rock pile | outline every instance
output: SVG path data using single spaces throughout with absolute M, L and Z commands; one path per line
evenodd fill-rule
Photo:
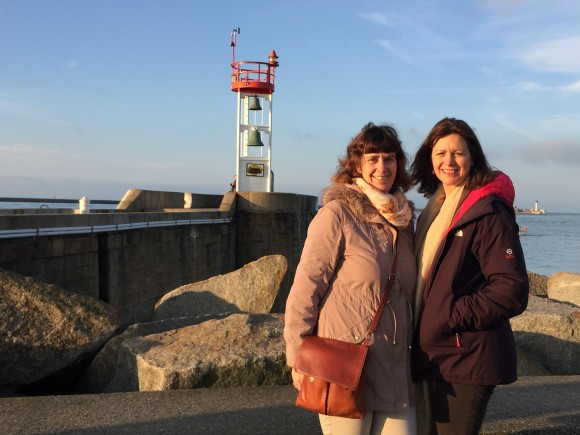
M 287 261 L 283 256 L 275 255 L 261 258 L 234 272 L 183 286 L 168 293 L 157 303 L 154 319 L 150 322 L 131 325 L 121 332 L 114 320 L 116 315 L 106 304 L 91 298 L 81 296 L 7 272 L 0 271 L 0 389 L 7 386 L 18 387 L 44 378 L 90 357 L 92 361 L 72 391 L 79 393 L 117 392 L 212 387 L 249 386 L 286 384 L 290 382 L 290 373 L 285 364 L 285 349 L 283 337 L 284 315 L 271 313 L 287 268 Z M 555 274 L 549 277 L 530 273 L 531 292 L 527 311 L 511 320 L 518 347 L 519 375 L 580 374 L 580 274 Z
M 82 362 L 84 358 L 92 357 L 117 331 L 116 312 L 106 304 L 94 298 L 68 292 L 56 286 L 37 281 L 8 271 L 0 270 L 0 388 L 4 391 L 17 391 L 24 386 L 32 384 Z
M 156 303 L 154 320 L 159 320 L 183 317 L 194 317 L 227 312 L 269 313 L 272 308 L 288 266 L 286 258 L 281 255 L 269 255 L 250 263 L 239 269 L 230 273 L 213 277 L 207 280 L 182 286 L 168 293 Z
M 282 335 L 284 323 L 282 314 L 262 314 L 236 313 L 222 319 L 209 320 L 199 324 L 148 335 L 125 341 L 120 348 L 117 364 L 117 375 L 107 387 L 106 391 L 142 391 L 215 387 L 278 385 L 287 383 L 288 379 L 285 363 L 285 349 Z
M 548 277 L 536 274 L 529 273 L 530 285 L 530 293 L 528 306 L 525 312 L 510 320 L 519 350 L 519 367 L 518 372 L 520 376 L 546 374 L 571 375 L 580 374 L 580 274 L 574 273 L 556 273 Z
M 551 299 L 570 303 L 580 308 L 580 274 L 576 273 L 554 273 L 548 278 L 547 287 L 547 297 Z
M 543 297 L 547 297 L 548 276 L 543 275 L 532 272 L 528 272 L 529 288 L 530 295 L 538 296 Z
M 233 272 L 183 286 L 168 293 L 157 303 L 153 322 L 131 325 L 124 333 L 110 340 L 88 368 L 86 374 L 77 386 L 76 392 L 116 392 L 173 389 L 215 386 L 249 386 L 287 384 L 290 378 L 285 362 L 285 350 L 283 336 L 283 315 L 270 313 L 287 269 L 287 260 L 281 254 L 262 257 Z
M 511 319 L 511 323 L 517 345 L 536 361 L 547 369 L 551 374 L 570 375 L 580 374 L 580 311 L 579 307 L 545 298 L 530 295 L 527 310 L 519 316 Z

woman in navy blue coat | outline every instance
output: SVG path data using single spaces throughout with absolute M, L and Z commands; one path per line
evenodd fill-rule
M 513 207 L 514 187 L 508 176 L 490 168 L 478 139 L 472 129 L 463 121 L 446 117 L 435 125 L 418 151 L 411 167 L 411 175 L 419 190 L 430 200 L 417 221 L 415 248 L 418 264 L 418 281 L 414 307 L 417 327 L 412 354 L 414 380 L 422 381 L 427 407 L 439 435 L 467 435 L 479 433 L 489 400 L 496 385 L 514 382 L 517 378 L 515 341 L 508 319 L 523 312 L 527 305 L 529 285 Z

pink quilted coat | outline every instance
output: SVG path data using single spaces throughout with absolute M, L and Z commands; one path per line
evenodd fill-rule
M 363 373 L 365 380 L 365 397 L 367 409 L 388 412 L 400 412 L 415 404 L 415 387 L 410 376 L 410 344 L 413 336 L 411 306 L 416 280 L 416 262 L 413 251 L 411 225 L 405 230 L 395 231 L 358 190 L 347 185 L 333 185 L 324 191 L 323 206 L 309 226 L 307 238 L 286 305 L 284 335 L 286 342 L 287 365 L 293 366 L 303 337 L 312 334 L 352 342 L 361 342 L 376 310 L 391 269 L 395 237 L 397 239 L 398 259 L 397 280 L 392 289 L 390 304 L 385 308 L 368 354 Z

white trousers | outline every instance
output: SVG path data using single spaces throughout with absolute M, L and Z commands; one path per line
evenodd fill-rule
M 334 417 L 323 415 L 319 415 L 320 423 L 323 435 L 417 435 L 416 417 L 415 408 L 411 407 L 408 411 L 397 413 L 388 413 L 377 411 L 368 411 L 363 419 L 354 419 L 339 417 Z

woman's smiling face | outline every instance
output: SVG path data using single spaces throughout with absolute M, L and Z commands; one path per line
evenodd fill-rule
M 390 152 L 386 153 L 367 153 L 363 154 L 360 168 L 359 169 L 363 179 L 377 189 L 383 191 L 384 193 L 388 193 L 392 187 L 397 174 L 397 161 L 395 152 Z
M 466 141 L 459 134 L 452 134 L 443 137 L 437 141 L 433 147 L 431 156 L 434 173 L 438 179 L 442 182 L 446 194 L 458 186 L 464 183 L 468 176 L 472 165 L 472 158 Z

